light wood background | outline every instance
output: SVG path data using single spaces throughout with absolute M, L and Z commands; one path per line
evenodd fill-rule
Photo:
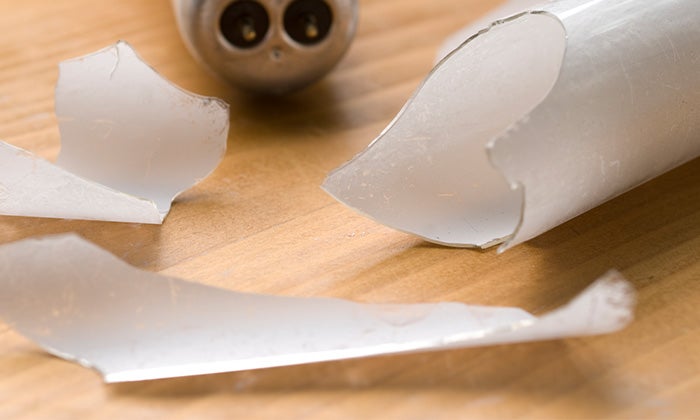
M 700 160 L 694 161 L 505 254 L 435 246 L 377 224 L 343 207 L 318 188 L 327 172 L 363 149 L 390 121 L 430 69 L 436 48 L 447 35 L 495 6 L 498 0 L 362 0 L 359 33 L 348 55 L 325 82 L 294 96 L 276 101 L 247 98 L 208 76 L 188 55 L 179 39 L 168 0 L 93 1 L 0 0 L 0 138 L 53 160 L 60 146 L 52 102 L 58 62 L 125 39 L 164 76 L 196 93 L 222 97 L 233 106 L 228 154 L 213 175 L 178 199 L 163 226 L 0 217 L 0 244 L 35 235 L 74 231 L 140 268 L 237 290 L 297 296 L 334 296 L 369 302 L 459 301 L 478 304 L 519 306 L 539 314 L 564 303 L 610 267 L 618 267 L 639 290 L 637 318 L 630 328 L 614 335 L 527 344 L 379 358 L 119 385 L 104 385 L 95 372 L 47 355 L 0 322 L 0 418 L 226 418 L 381 419 L 528 418 L 700 418 L 700 257 Z

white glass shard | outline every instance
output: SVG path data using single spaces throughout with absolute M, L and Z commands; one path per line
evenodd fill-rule
M 61 136 L 61 152 L 55 166 L 21 150 L 0 142 L 0 192 L 0 214 L 148 223 L 161 223 L 169 211 L 172 200 L 181 192 L 190 187 L 213 171 L 225 152 L 229 123 L 228 105 L 222 101 L 185 92 L 164 79 L 138 57 L 128 43 L 121 42 L 92 54 L 61 63 L 56 93 L 56 108 Z
M 110 188 L 81 178 L 22 149 L 0 142 L 0 214 L 34 217 L 75 218 L 94 220 L 105 220 L 122 222 L 161 223 L 162 219 L 153 202 L 121 193 Z
M 53 354 L 99 371 L 107 382 L 131 381 L 223 372 L 389 354 L 529 341 L 614 332 L 622 328 L 632 319 L 634 292 L 618 272 L 609 272 L 567 305 L 543 317 L 536 317 L 518 308 L 473 306 L 457 303 L 377 305 L 356 303 L 339 299 L 283 297 L 238 293 L 142 271 L 128 265 L 105 251 L 74 235 L 62 235 L 37 239 L 29 239 L 0 246 L 0 319 Z
M 501 251 L 538 235 L 658 175 L 700 155 L 700 13 L 696 0 L 559 0 L 500 21 L 474 35 L 440 62 L 396 118 L 365 151 L 329 175 L 323 188 L 345 204 L 389 226 L 419 235 L 430 241 L 457 246 L 488 246 L 507 239 Z

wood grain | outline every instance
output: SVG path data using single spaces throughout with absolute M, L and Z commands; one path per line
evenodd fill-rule
M 228 155 L 213 175 L 178 199 L 163 226 L 0 217 L 0 243 L 43 234 L 75 231 L 138 267 L 237 290 L 298 296 L 335 296 L 370 302 L 458 301 L 483 304 L 518 306 L 540 314 L 565 302 L 611 266 L 620 269 L 640 291 L 637 318 L 630 328 L 614 335 L 538 343 L 368 359 L 119 385 L 104 385 L 94 372 L 47 355 L 0 322 L 0 418 L 256 418 L 353 419 L 371 417 L 386 419 L 523 418 L 690 418 L 700 416 L 700 311 L 700 161 L 695 160 L 504 254 L 439 247 L 384 227 L 346 209 L 318 189 L 326 173 L 364 148 L 388 123 L 429 70 L 440 40 L 497 4 L 497 0 L 362 0 L 359 34 L 348 55 L 327 80 L 303 92 L 277 101 L 249 98 L 213 79 L 191 59 L 179 39 L 168 0 L 100 2 L 87 0 L 0 2 L 0 139 L 53 159 L 59 150 L 59 137 L 52 104 L 59 60 L 86 54 L 124 38 L 164 76 L 191 91 L 224 98 L 233 106 Z

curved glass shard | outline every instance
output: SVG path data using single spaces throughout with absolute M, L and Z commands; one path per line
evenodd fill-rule
M 53 354 L 99 371 L 107 382 L 133 381 L 251 369 L 390 354 L 498 344 L 607 333 L 619 330 L 631 321 L 635 295 L 630 286 L 617 271 L 606 274 L 567 305 L 544 316 L 536 317 L 518 308 L 488 307 L 453 303 L 415 304 L 362 304 L 339 299 L 286 297 L 238 293 L 139 270 L 73 234 L 35 239 L 30 239 L 0 246 L 0 319 Z
M 174 198 L 213 171 L 225 153 L 229 122 L 229 106 L 220 100 L 188 93 L 171 84 L 140 59 L 127 43 L 120 43 L 92 54 L 61 63 L 59 80 L 56 89 L 56 111 L 59 121 L 62 150 L 55 166 L 5 143 L 1 143 L 0 187 L 5 192 L 0 197 L 0 214 L 147 223 L 162 223 Z

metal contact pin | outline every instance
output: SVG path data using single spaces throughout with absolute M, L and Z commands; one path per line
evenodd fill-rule
M 305 35 L 310 39 L 316 39 L 319 35 L 319 30 L 317 20 L 314 15 L 307 15 L 305 18 Z
M 254 22 L 248 18 L 243 21 L 241 25 L 241 34 L 243 39 L 248 42 L 251 42 L 255 40 L 257 36 L 257 33 L 255 29 Z

